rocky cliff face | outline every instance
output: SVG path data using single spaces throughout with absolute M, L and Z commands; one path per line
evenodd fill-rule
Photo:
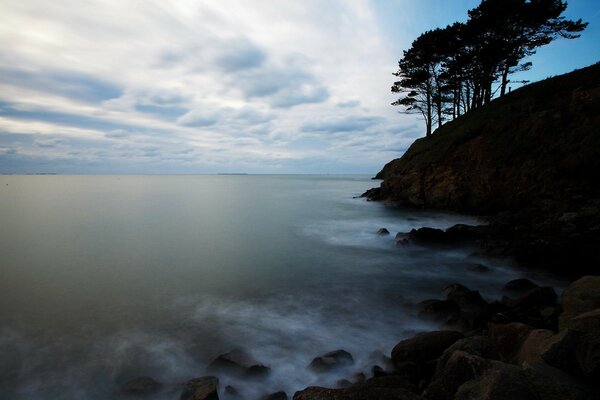
M 441 127 L 429 138 L 417 139 L 402 157 L 387 164 L 376 177 L 384 180 L 378 193 L 371 193 L 378 199 L 392 201 L 402 205 L 453 210 L 477 214 L 489 214 L 532 207 L 548 210 L 569 210 L 600 193 L 600 63 L 590 67 L 530 85 L 512 93 Z
M 600 226 L 600 63 L 589 67 L 527 86 L 442 126 L 430 137 L 416 140 L 402 157 L 388 163 L 375 178 L 384 179 L 379 188 L 372 189 L 364 194 L 374 200 L 388 201 L 403 206 L 441 209 L 490 216 L 493 224 L 500 225 L 501 236 L 509 240 L 507 252 L 529 262 L 533 261 L 538 264 L 564 262 L 569 255 L 571 262 L 586 263 L 599 261 Z

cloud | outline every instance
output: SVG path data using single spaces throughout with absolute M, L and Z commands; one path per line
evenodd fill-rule
M 255 44 L 244 38 L 227 45 L 227 52 L 218 57 L 217 62 L 223 71 L 227 73 L 242 70 L 246 70 L 258 67 L 262 65 L 268 56 L 259 48 Z
M 333 133 L 344 132 L 351 132 L 362 131 L 384 122 L 384 118 L 376 116 L 347 116 L 349 117 L 337 118 L 330 118 L 314 121 L 305 122 L 301 127 L 301 131 L 306 132 Z
M 340 102 L 337 103 L 337 107 L 342 108 L 352 108 L 357 107 L 360 105 L 360 101 L 356 100 L 350 100 L 346 101 Z

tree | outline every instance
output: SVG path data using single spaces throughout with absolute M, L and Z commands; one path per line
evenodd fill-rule
M 392 85 L 392 92 L 403 95 L 391 105 L 403 107 L 403 113 L 421 113 L 426 123 L 426 136 L 430 135 L 435 122 L 440 127 L 445 119 L 457 117 L 489 102 L 499 90 L 501 96 L 505 95 L 510 74 L 530 69 L 533 64 L 529 61 L 522 62 L 527 57 L 535 54 L 537 48 L 550 43 L 557 38 L 577 38 L 587 25 L 581 19 L 574 21 L 568 20 L 561 16 L 568 4 L 561 0 L 483 0 L 478 7 L 468 11 L 469 20 L 465 23 L 455 23 L 443 29 L 435 29 L 424 33 L 415 40 L 398 63 L 399 69 L 394 75 L 401 79 Z

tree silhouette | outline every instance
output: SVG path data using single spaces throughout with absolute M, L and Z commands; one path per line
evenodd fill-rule
M 392 85 L 392 92 L 403 95 L 391 105 L 402 106 L 405 113 L 420 113 L 426 122 L 426 136 L 430 135 L 434 124 L 441 126 L 445 119 L 457 117 L 489 102 L 499 90 L 499 96 L 505 95 L 507 87 L 510 82 L 509 75 L 530 69 L 533 63 L 523 59 L 534 54 L 539 47 L 550 43 L 557 38 L 576 39 L 587 26 L 581 19 L 574 21 L 568 20 L 561 16 L 568 4 L 561 0 L 483 0 L 480 5 L 468 12 L 469 17 L 466 23 L 455 23 L 444 28 L 428 31 L 419 36 L 405 52 L 398 65 L 399 69 L 394 75 L 401 78 Z

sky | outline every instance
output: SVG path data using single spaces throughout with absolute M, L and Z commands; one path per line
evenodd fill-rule
M 375 173 L 387 162 L 402 155 L 411 143 L 424 134 L 423 122 L 414 115 L 404 115 L 389 104 L 396 99 L 390 91 L 399 58 L 417 36 L 427 30 L 467 19 L 467 10 L 476 6 L 479 0 L 251 0 L 170 0 L 76 0 L 0 0 L 0 173 L 130 173 L 134 174 L 217 173 Z M 554 41 L 532 57 L 533 69 L 516 78 L 534 81 L 600 62 L 600 3 L 596 0 L 571 0 L 565 16 L 591 23 L 580 39 Z

